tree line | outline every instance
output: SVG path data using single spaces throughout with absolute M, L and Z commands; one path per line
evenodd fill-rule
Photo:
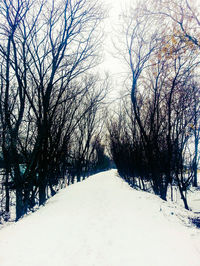
M 129 70 L 120 106 L 112 117 L 108 124 L 110 150 L 120 175 L 132 186 L 138 186 L 144 190 L 151 190 L 165 200 L 171 187 L 171 197 L 173 201 L 173 186 L 178 187 L 185 208 L 189 209 L 187 201 L 187 191 L 191 185 L 197 186 L 197 175 L 199 158 L 200 110 L 199 56 L 200 52 L 200 20 L 195 3 L 186 0 L 166 1 L 153 0 L 140 2 L 137 7 L 131 7 L 122 15 L 121 30 L 119 39 L 120 45 L 118 52 L 126 63 Z
M 1 215 L 5 220 L 9 219 L 10 207 L 14 204 L 16 208 L 16 220 L 39 204 L 44 204 L 49 195 L 54 195 L 59 188 L 85 178 L 90 173 L 108 167 L 109 159 L 105 154 L 101 134 L 103 126 L 104 114 L 101 110 L 108 86 L 107 79 L 101 79 L 92 69 L 98 64 L 100 59 L 99 54 L 102 35 L 100 31 L 100 23 L 105 15 L 97 1 L 79 0 L 63 0 L 59 1 L 51 0 L 1 0 L 0 5 L 0 128 L 1 137 L 0 141 L 1 151 Z M 14 194 L 14 200 L 10 198 Z

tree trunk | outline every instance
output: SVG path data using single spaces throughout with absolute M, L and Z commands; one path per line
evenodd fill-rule
M 198 186 L 197 181 L 197 162 L 198 148 L 198 138 L 195 133 L 195 153 L 193 165 L 194 177 L 193 182 L 193 186 L 196 187 Z
M 81 180 L 80 174 L 77 174 L 77 182 L 80 182 Z
M 173 186 L 171 182 L 171 201 L 173 201 Z
M 51 193 L 52 198 L 56 193 L 56 192 L 53 188 L 53 186 L 51 182 L 51 180 L 49 180 L 49 185 Z
M 43 205 L 46 201 L 46 185 L 44 180 L 41 180 L 39 186 L 39 205 Z
M 24 211 L 23 196 L 23 190 L 21 186 L 20 186 L 16 188 L 16 221 L 17 221 L 24 215 Z
M 160 195 L 161 199 L 165 200 L 166 202 L 167 200 L 167 190 L 166 186 L 165 186 L 161 188 L 160 191 Z
M 183 190 L 181 184 L 181 183 L 178 177 L 177 178 L 179 190 L 181 197 L 181 198 L 183 201 L 185 209 L 189 210 L 189 206 L 188 205 L 186 196 L 184 196 Z
M 6 205 L 5 209 L 6 213 L 9 213 L 10 211 L 10 198 L 9 187 L 8 183 L 9 185 L 8 181 L 9 183 L 9 174 L 6 170 L 6 178 L 5 185 L 6 199 Z

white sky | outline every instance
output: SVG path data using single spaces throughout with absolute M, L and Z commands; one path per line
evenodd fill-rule
M 117 25 L 118 25 L 120 21 L 119 20 L 120 13 L 122 12 L 122 1 L 118 0 L 114 1 L 110 0 L 104 0 L 106 4 L 106 7 L 108 7 L 108 18 L 105 19 L 104 24 L 105 40 L 104 44 L 105 58 L 104 64 L 105 70 L 107 70 L 112 73 L 114 73 L 118 72 L 118 65 L 120 65 L 118 60 L 116 61 L 112 55 L 115 51 L 114 50 L 113 44 L 114 38 L 116 34 Z M 123 3 L 128 2 L 127 0 L 124 0 Z
M 137 0 L 122 0 L 124 1 L 118 0 L 104 0 L 105 5 L 106 6 L 102 7 L 108 9 L 108 18 L 105 19 L 104 24 L 104 31 L 105 35 L 104 46 L 104 58 L 103 62 L 100 66 L 100 70 L 106 72 L 108 72 L 112 83 L 112 97 L 118 97 L 118 94 L 122 87 L 123 81 L 126 75 L 127 71 L 127 67 L 120 59 L 116 58 L 117 56 L 117 52 L 113 44 L 113 42 L 117 40 L 116 39 L 117 29 L 119 28 L 120 20 L 120 15 L 125 8 L 126 7 L 130 6 L 130 1 L 132 5 Z

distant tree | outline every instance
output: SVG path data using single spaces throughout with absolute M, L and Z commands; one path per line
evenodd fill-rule
M 79 116 L 80 118 L 77 124 L 77 126 L 73 134 L 74 143 L 72 156 L 73 160 L 73 171 L 77 178 L 77 181 L 80 182 L 82 176 L 84 180 L 86 176 L 92 171 L 93 159 L 95 155 L 95 146 L 94 144 L 101 135 L 104 124 L 103 101 L 107 93 L 108 85 L 107 79 L 103 81 L 93 78 L 91 81 L 92 88 L 85 94 L 85 97 L 82 97 L 82 104 L 79 110 Z

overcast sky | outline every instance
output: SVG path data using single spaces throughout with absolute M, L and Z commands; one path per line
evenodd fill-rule
M 113 94 L 117 96 L 117 94 L 121 89 L 123 81 L 127 72 L 125 65 L 118 59 L 114 57 L 117 57 L 117 52 L 114 47 L 113 42 L 116 42 L 116 36 L 118 27 L 119 29 L 120 19 L 120 15 L 125 8 L 126 7 L 130 5 L 130 1 L 130 0 L 104 0 L 105 4 L 104 8 L 108 8 L 108 18 L 105 19 L 104 24 L 104 31 L 105 35 L 104 46 L 104 58 L 103 62 L 100 67 L 102 72 L 103 71 L 108 72 L 110 76 L 112 83 L 113 91 L 114 89 Z M 131 4 L 135 2 L 132 0 Z
M 104 41 L 105 61 L 105 69 L 115 73 L 117 70 L 116 61 L 113 65 L 111 61 L 113 60 L 115 61 L 112 55 L 113 54 L 115 53 L 112 41 L 113 42 L 115 38 L 117 27 L 120 21 L 119 20 L 120 14 L 122 11 L 122 1 L 117 0 L 116 1 L 108 0 L 104 0 L 106 5 L 105 5 L 108 9 L 108 18 L 105 19 L 104 24 L 105 41 Z M 129 1 L 125 0 L 123 2 L 127 2 Z

